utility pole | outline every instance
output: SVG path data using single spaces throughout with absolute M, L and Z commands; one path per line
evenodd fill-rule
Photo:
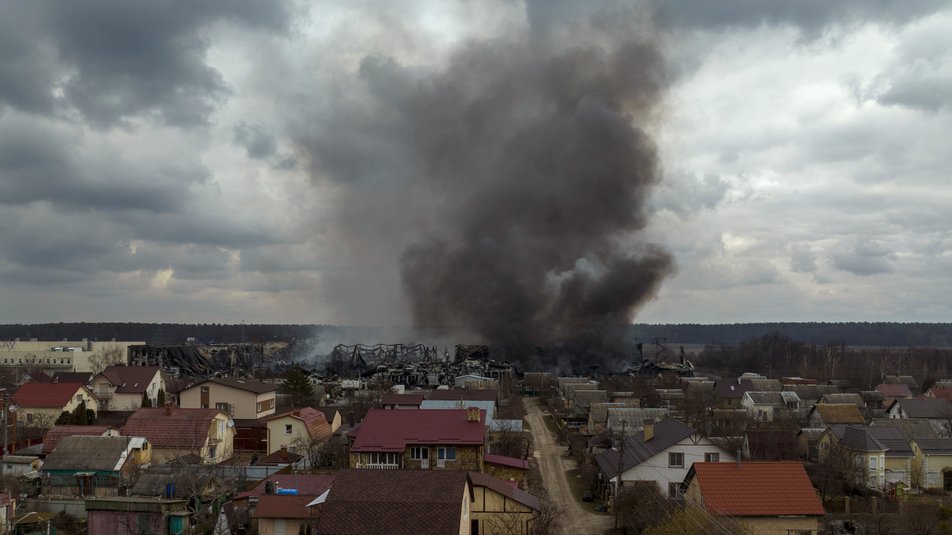
M 613 504 L 614 510 L 614 526 L 616 530 L 619 528 L 619 507 L 618 500 L 620 493 L 622 482 L 622 474 L 624 463 L 624 454 L 626 434 L 626 420 L 622 420 L 621 440 L 619 450 L 619 457 L 617 471 Z

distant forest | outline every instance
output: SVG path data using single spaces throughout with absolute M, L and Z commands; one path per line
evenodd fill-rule
M 664 338 L 670 343 L 713 345 L 734 345 L 767 335 L 780 334 L 802 344 L 918 348 L 952 348 L 952 323 L 872 323 L 860 322 L 818 323 L 755 323 L 710 325 L 694 324 L 631 325 L 630 332 L 633 340 L 652 344 L 656 338 Z M 111 339 L 144 341 L 154 345 L 168 345 L 183 344 L 190 337 L 206 342 L 237 343 L 242 341 L 257 342 L 272 340 L 304 340 L 316 338 L 332 341 L 346 333 L 352 336 L 355 331 L 373 332 L 371 329 L 318 325 L 217 324 L 133 323 L 50 323 L 46 324 L 0 325 L 0 340 L 22 339 L 59 340 L 63 339 L 78 340 L 85 338 L 102 341 Z M 368 343 L 376 342 L 369 338 Z

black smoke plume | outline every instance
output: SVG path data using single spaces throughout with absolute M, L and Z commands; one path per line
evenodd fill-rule
M 554 49 L 510 40 L 470 43 L 455 52 L 439 70 L 405 66 L 388 57 L 374 56 L 363 59 L 357 76 L 363 92 L 348 99 L 316 133 L 303 135 L 314 172 L 331 180 L 343 206 L 332 223 L 354 248 L 376 231 L 388 235 L 415 326 L 463 328 L 490 344 L 516 348 L 563 346 L 582 357 L 631 352 L 617 337 L 641 304 L 653 296 L 673 265 L 671 254 L 638 238 L 646 223 L 645 202 L 660 173 L 655 143 L 641 127 L 657 120 L 665 86 L 664 62 L 653 43 L 631 39 L 620 44 Z

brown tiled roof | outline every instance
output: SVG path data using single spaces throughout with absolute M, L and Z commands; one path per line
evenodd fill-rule
M 253 518 L 296 519 L 306 519 L 315 517 L 320 513 L 320 508 L 316 507 L 306 507 L 308 503 L 314 499 L 314 496 L 291 495 L 265 495 L 260 497 L 252 515 Z
M 188 449 L 197 448 L 205 444 L 213 419 L 221 412 L 215 409 L 187 409 L 174 407 L 169 409 L 171 414 L 166 414 L 167 408 L 146 408 L 140 409 L 133 414 L 122 428 L 122 434 L 128 436 L 139 436 L 146 437 L 153 446 L 159 448 L 177 448 Z
M 225 378 L 213 378 L 188 386 L 185 390 L 195 388 L 206 383 L 213 383 L 258 394 L 270 392 L 277 390 L 277 385 L 265 383 L 252 379 L 243 379 L 229 377 Z
M 412 470 L 344 470 L 338 473 L 325 503 L 316 531 L 318 535 L 440 535 L 459 532 L 462 518 L 462 500 L 468 481 L 467 473 L 462 471 Z
M 101 436 L 111 429 L 116 429 L 116 428 L 104 425 L 56 425 L 44 435 L 42 452 L 45 456 L 52 452 L 59 440 L 65 437 L 72 436 Z
M 860 410 L 856 405 L 848 404 L 839 404 L 817 403 L 814 409 L 825 425 L 842 424 L 865 424 L 865 419 Z
M 117 386 L 117 393 L 141 394 L 146 391 L 149 384 L 160 370 L 159 366 L 121 366 L 116 365 L 106 367 L 100 374 L 108 380 L 112 384 Z
M 530 508 L 536 511 L 540 510 L 541 504 L 537 498 L 513 485 L 487 474 L 476 472 L 470 472 L 469 476 L 474 487 L 486 487 L 504 496 Z
M 268 421 L 286 417 L 290 417 L 302 421 L 305 425 L 312 440 L 315 441 L 320 441 L 324 440 L 333 434 L 325 415 L 322 411 L 309 407 L 305 407 L 269 417 L 263 420 Z
M 823 507 L 801 463 L 793 461 L 763 462 L 750 461 L 738 463 L 694 463 L 685 480 L 689 482 L 694 477 L 698 481 L 705 509 L 712 514 L 722 516 L 758 517 L 771 516 L 821 516 L 825 514 Z
M 79 389 L 85 389 L 84 385 L 80 383 L 25 383 L 18 388 L 12 397 L 14 403 L 20 407 L 31 408 L 61 408 L 66 406 Z M 87 393 L 91 396 L 87 388 Z

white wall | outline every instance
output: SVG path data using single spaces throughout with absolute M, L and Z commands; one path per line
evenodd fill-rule
M 668 496 L 669 483 L 682 483 L 693 462 L 704 462 L 705 453 L 719 453 L 719 462 L 736 462 L 735 456 L 724 451 L 705 438 L 701 438 L 695 445 L 691 437 L 684 440 L 623 473 L 622 478 L 623 483 L 633 481 L 656 481 L 662 494 Z M 668 466 L 669 458 L 668 453 L 684 453 L 684 462 L 682 468 L 673 468 Z

